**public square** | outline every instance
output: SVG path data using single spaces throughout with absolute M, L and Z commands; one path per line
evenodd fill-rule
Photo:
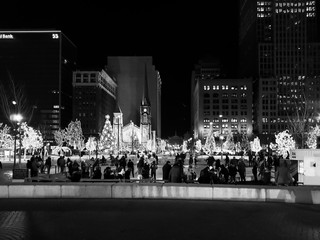
M 0 199 L 0 239 L 14 239 L 35 240 L 39 239 L 54 240 L 68 240 L 75 239 L 79 240 L 122 239 L 150 239 L 157 240 L 190 239 L 194 240 L 199 239 L 243 239 L 266 240 L 272 239 L 291 240 L 316 240 L 320 239 L 320 205 L 313 205 L 272 203 L 209 201 L 175 200 L 158 200 L 98 199 L 75 199 L 71 200 L 65 199 Z

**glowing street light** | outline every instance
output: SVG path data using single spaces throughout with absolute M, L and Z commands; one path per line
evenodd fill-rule
M 20 124 L 23 118 L 24 117 L 20 114 L 13 114 L 11 115 L 10 116 L 10 120 L 16 123 L 19 127 L 18 126 L 19 138 L 19 143 L 20 141 L 19 148 L 19 165 L 21 162 L 21 133 L 20 128 L 21 124 Z M 15 124 L 15 128 L 14 143 L 14 168 L 16 164 L 16 129 L 17 131 L 16 126 Z

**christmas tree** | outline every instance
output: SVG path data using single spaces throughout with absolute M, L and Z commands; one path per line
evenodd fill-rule
M 113 128 L 109 119 L 110 119 L 110 116 L 108 115 L 106 115 L 106 119 L 104 127 L 101 134 L 100 141 L 100 142 L 102 149 L 107 150 L 112 150 L 115 144 L 115 139 L 113 131 Z
M 216 148 L 215 135 L 213 131 L 212 130 L 207 138 L 205 143 L 204 148 L 209 154 L 213 154 L 214 151 L 216 151 Z

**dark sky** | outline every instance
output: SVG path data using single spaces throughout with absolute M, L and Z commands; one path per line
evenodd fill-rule
M 162 81 L 162 137 L 172 136 L 176 133 L 181 136 L 190 129 L 190 84 L 192 67 L 201 57 L 209 55 L 220 59 L 226 70 L 231 75 L 235 74 L 237 54 L 237 0 L 227 1 L 220 0 L 205 4 L 195 1 L 186 1 L 193 3 L 149 4 L 129 4 L 119 0 L 116 4 L 111 4 L 107 1 L 102 1 L 98 3 L 94 1 L 86 1 L 82 3 L 72 2 L 70 7 L 53 1 L 45 1 L 39 5 L 12 1 L 6 9 L 2 9 L 0 16 L 0 28 L 58 29 L 74 42 L 78 49 L 78 68 L 82 70 L 91 67 L 103 67 L 107 62 L 107 56 L 153 56 L 155 66 L 159 70 Z

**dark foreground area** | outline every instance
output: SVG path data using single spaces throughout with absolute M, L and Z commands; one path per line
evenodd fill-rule
M 49 240 L 76 239 L 80 240 L 111 239 L 123 240 L 144 239 L 160 240 L 169 239 L 256 239 L 281 239 L 285 240 L 320 239 L 320 205 L 313 205 L 270 203 L 240 202 L 206 201 L 159 200 L 92 199 L 82 200 L 24 199 L 0 199 L 0 239 L 44 239 Z

